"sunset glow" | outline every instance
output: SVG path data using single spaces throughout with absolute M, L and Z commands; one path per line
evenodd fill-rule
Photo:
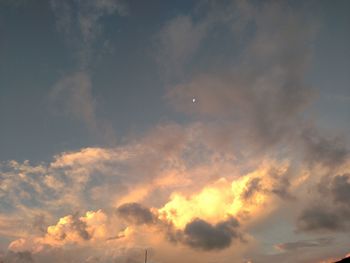
M 0 263 L 308 263 L 335 262 L 349 256 L 350 250 L 350 88 L 350 0 L 292 0 L 229 0 L 225 1 L 161 0 L 138 1 L 132 0 L 0 0 Z

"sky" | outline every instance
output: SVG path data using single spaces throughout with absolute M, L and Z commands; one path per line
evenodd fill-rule
M 144 262 L 145 249 L 148 253 L 148 263 L 258 263 L 277 262 L 296 263 L 333 262 L 350 254 L 350 48 L 350 2 L 346 0 L 273 1 L 241 0 L 210 1 L 122 0 L 0 0 L 0 263 L 86 262 L 115 263 Z

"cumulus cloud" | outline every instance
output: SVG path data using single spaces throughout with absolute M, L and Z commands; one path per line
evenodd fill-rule
M 227 247 L 231 245 L 232 240 L 237 239 L 241 236 L 240 235 L 237 228 L 238 228 L 239 224 L 237 220 L 233 218 L 231 218 L 226 221 L 220 222 L 215 225 L 212 225 L 205 221 L 200 219 L 196 219 L 193 221 L 187 224 L 183 232 L 183 242 L 191 247 L 206 250 L 222 249 Z
M 59 219 L 59 221 L 54 225 L 48 226 L 44 235 L 18 239 L 12 242 L 9 246 L 9 250 L 18 252 L 29 251 L 33 253 L 39 253 L 49 248 L 60 248 L 66 246 L 78 245 L 96 241 L 97 240 L 106 240 L 108 234 L 107 231 L 107 216 L 100 210 L 98 211 L 88 211 L 84 216 L 80 217 L 76 214 L 72 215 L 68 215 Z
M 185 225 L 184 229 L 179 229 L 175 227 L 171 221 L 167 221 L 160 216 L 158 219 L 159 212 L 155 211 L 153 212 L 149 209 L 137 203 L 129 203 L 118 207 L 117 214 L 129 223 L 137 225 L 147 224 L 154 225 L 163 232 L 169 240 L 176 243 L 177 242 L 184 244 L 194 249 L 211 250 L 218 250 L 230 247 L 232 240 L 241 238 L 241 234 L 239 231 L 239 223 L 235 218 L 231 217 L 224 221 L 221 221 L 214 225 L 211 224 L 202 219 L 196 218 Z
M 123 218 L 127 221 L 132 223 L 135 224 L 150 224 L 155 223 L 156 219 L 154 215 L 148 208 L 144 207 L 137 203 L 129 203 L 121 205 L 117 209 L 117 214 Z
M 164 236 L 177 238 L 178 243 L 192 248 L 221 250 L 230 247 L 231 242 L 238 238 L 238 228 L 230 218 L 234 216 L 239 220 L 244 220 L 243 226 L 267 214 L 274 208 L 272 191 L 275 187 L 275 181 L 288 172 L 288 163 L 267 161 L 249 173 L 239 173 L 238 164 L 232 164 L 232 157 L 221 156 L 202 140 L 193 126 L 186 129 L 171 125 L 159 127 L 140 139 L 115 148 L 87 148 L 74 152 L 60 153 L 50 163 L 32 167 L 28 161 L 24 164 L 13 162 L 2 167 L 8 183 L 12 184 L 13 189 L 24 183 L 31 182 L 26 187 L 31 193 L 47 209 L 38 211 L 34 214 L 28 214 L 28 210 L 20 210 L 25 204 L 26 199 L 18 200 L 16 194 L 11 195 L 12 191 L 7 191 L 4 197 L 18 206 L 17 214 L 23 215 L 23 221 L 35 221 L 44 210 L 46 219 L 38 222 L 40 229 L 47 229 L 43 234 L 23 226 L 26 231 L 20 235 L 28 237 L 13 242 L 9 248 L 15 250 L 21 247 L 21 251 L 28 250 L 31 243 L 34 251 L 40 251 L 46 246 L 66 248 L 73 244 L 90 246 L 96 242 L 103 247 L 108 242 L 124 242 L 136 245 L 152 242 L 152 236 L 164 241 Z M 101 211 L 89 212 L 80 217 L 74 213 L 64 217 L 52 224 L 62 212 L 62 205 L 69 211 L 96 209 L 101 207 L 118 212 L 110 214 Z M 198 234 L 202 228 L 208 233 L 215 233 L 218 239 L 212 240 Z M 200 158 L 190 159 L 186 157 L 198 154 Z M 136 202 L 146 203 L 151 209 Z M 145 188 L 135 189 L 135 185 L 143 186 Z M 291 179 L 291 191 L 295 180 Z M 201 147 L 186 147 L 197 144 Z M 96 183 L 101 188 L 96 192 Z M 179 133 L 168 133 L 177 129 Z M 122 200 L 128 200 L 132 203 L 126 203 Z M 113 214 L 118 218 L 114 222 Z M 274 176 L 269 175 L 273 169 Z

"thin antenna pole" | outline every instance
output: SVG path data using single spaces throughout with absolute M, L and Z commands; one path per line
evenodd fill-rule
M 147 248 L 145 251 L 145 263 L 147 263 Z

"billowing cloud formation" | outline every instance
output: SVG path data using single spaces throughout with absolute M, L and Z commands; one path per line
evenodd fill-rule
M 184 229 L 178 229 L 173 225 L 172 221 L 165 221 L 161 216 L 157 218 L 158 211 L 150 212 L 152 211 L 136 203 L 129 203 L 118 207 L 117 211 L 118 215 L 128 222 L 135 225 L 146 224 L 154 225 L 163 231 L 164 231 L 168 239 L 173 242 L 180 242 L 193 248 L 207 250 L 222 249 L 230 246 L 232 240 L 240 237 L 240 234 L 238 230 L 239 224 L 237 220 L 231 217 L 224 221 L 218 222 L 217 224 L 213 225 L 201 219 L 196 218 L 185 225 Z
M 17 207 L 14 212 L 9 211 L 7 217 L 2 218 L 3 225 L 0 230 L 7 235 L 11 234 L 15 240 L 9 246 L 10 250 L 18 252 L 30 251 L 35 261 L 44 255 L 56 253 L 57 249 L 65 251 L 73 246 L 75 250 L 80 247 L 91 248 L 91 253 L 81 252 L 82 257 L 92 259 L 94 255 L 103 258 L 100 249 L 104 248 L 111 252 L 110 247 L 151 247 L 165 246 L 167 238 L 176 249 L 192 248 L 194 251 L 203 250 L 232 252 L 253 241 L 249 231 L 250 227 L 258 224 L 282 205 L 288 207 L 303 198 L 305 204 L 312 203 L 313 197 L 308 196 L 309 187 L 327 192 L 325 201 L 336 204 L 346 209 L 345 201 L 348 173 L 339 171 L 348 169 L 347 165 L 337 168 L 340 175 L 326 176 L 330 181 L 328 189 L 319 189 L 319 180 L 311 175 L 319 174 L 321 180 L 323 173 L 328 174 L 328 169 L 324 170 L 323 166 L 310 168 L 309 162 L 301 167 L 293 166 L 289 161 L 273 160 L 263 157 L 260 165 L 235 161 L 235 156 L 227 152 L 219 153 L 210 141 L 201 132 L 202 125 L 192 125 L 186 128 L 171 124 L 158 127 L 139 139 L 114 148 L 88 148 L 55 156 L 51 163 L 32 166 L 27 162 L 21 163 L 15 162 L 3 163 L 1 167 L 2 189 L 2 200 L 11 207 Z M 305 212 L 298 222 L 299 230 L 309 232 L 314 229 L 312 213 Z M 44 218 L 39 224 L 44 233 L 33 229 L 29 225 L 38 225 L 37 218 Z M 13 214 L 21 215 L 23 219 L 17 222 L 10 219 Z M 287 199 L 280 193 L 284 191 L 298 199 Z M 58 216 L 63 213 L 62 206 L 71 213 L 66 216 Z M 339 210 L 335 210 L 331 222 L 334 222 L 334 215 L 340 216 Z M 91 211 L 79 216 L 75 211 Z M 281 188 L 284 183 L 288 177 L 287 189 Z M 128 256 L 122 252 L 118 252 L 123 259 Z M 321 214 L 327 206 L 316 211 Z M 327 224 L 327 220 L 317 224 Z M 9 228 L 10 220 L 14 226 Z M 7 206 L 1 206 L 3 212 Z M 242 237 L 247 240 L 241 243 Z
M 151 224 L 155 223 L 156 218 L 150 210 L 144 207 L 137 203 L 126 203 L 128 204 L 121 205 L 117 210 L 118 215 L 120 216 L 129 222 L 131 222 L 135 224 Z
M 232 239 L 238 238 L 239 236 L 237 229 L 239 225 L 238 221 L 231 217 L 228 221 L 220 222 L 213 226 L 205 221 L 200 219 L 196 219 L 193 221 L 187 224 L 183 232 L 184 236 L 184 242 L 190 246 L 196 248 L 204 249 L 205 250 L 220 249 L 228 247 L 231 243 Z
M 95 212 L 91 211 L 87 212 L 85 216 L 79 217 L 76 215 L 70 215 L 63 217 L 54 225 L 48 226 L 45 235 L 41 237 L 36 237 L 29 239 L 19 239 L 13 242 L 9 245 L 9 249 L 13 251 L 22 251 L 26 250 L 38 253 L 48 247 L 60 247 L 68 245 L 77 244 L 88 242 L 93 242 L 102 239 L 106 239 L 107 235 L 107 216 L 100 210 Z

